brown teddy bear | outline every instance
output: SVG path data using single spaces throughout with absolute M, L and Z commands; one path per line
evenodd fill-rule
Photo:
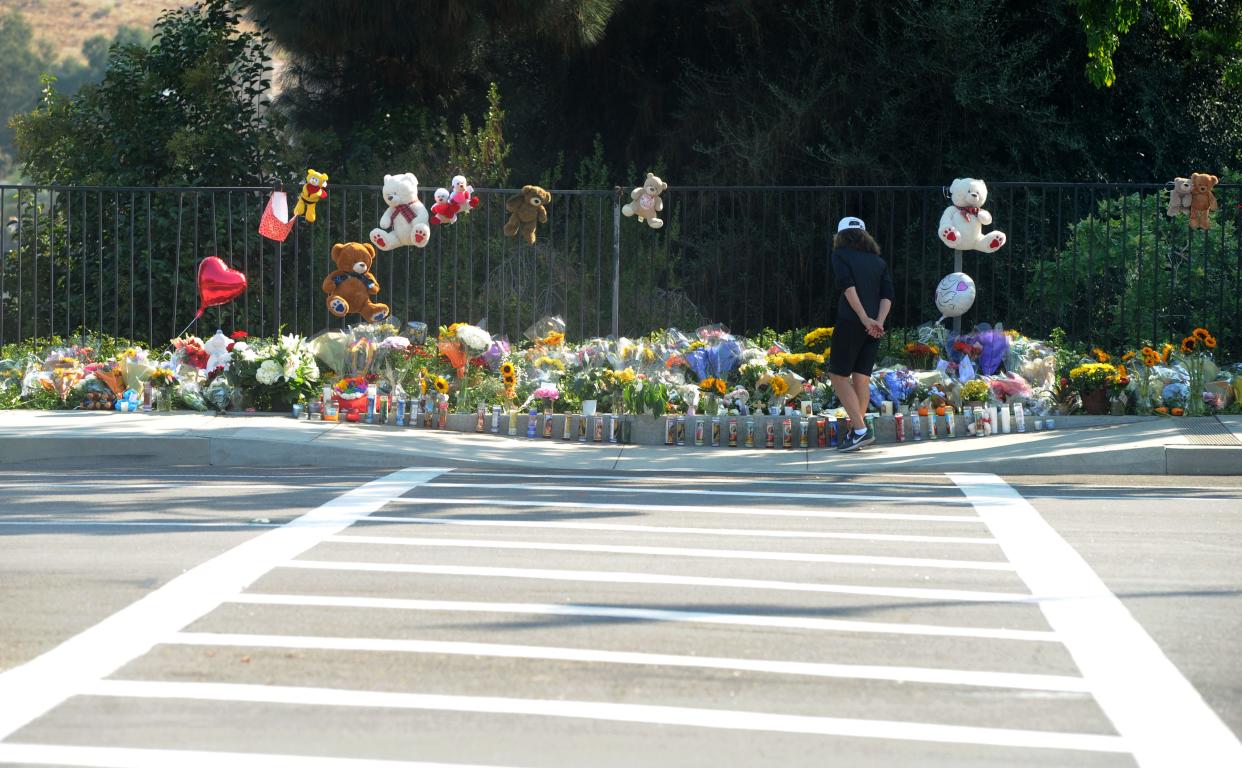
M 380 287 L 374 275 L 370 272 L 376 253 L 375 248 L 369 243 L 337 243 L 332 250 L 332 258 L 338 268 L 326 277 L 321 288 L 326 293 L 328 311 L 334 316 L 343 317 L 351 313 L 359 313 L 367 322 L 376 322 L 389 317 L 389 305 L 372 303 L 371 298 L 379 293 Z
M 658 213 L 662 211 L 664 206 L 660 196 L 669 187 L 666 183 L 649 171 L 642 187 L 634 188 L 631 193 L 632 202 L 622 207 L 622 214 L 628 217 L 637 216 L 641 220 L 645 221 L 650 228 L 659 229 L 664 225 L 664 221 L 658 217 Z
M 1192 173 L 1191 180 L 1192 191 L 1189 215 L 1189 228 L 1211 229 L 1210 212 L 1218 210 L 1218 204 L 1212 190 L 1219 180 L 1217 176 L 1203 173 Z
M 504 227 L 504 234 L 508 236 L 519 235 L 527 244 L 532 245 L 536 242 L 536 223 L 546 223 L 548 219 L 546 207 L 551 201 L 551 194 L 539 186 L 525 185 L 520 193 L 512 196 L 506 201 L 506 208 L 511 214 Z
M 1173 179 L 1167 211 L 1167 216 L 1175 217 L 1179 214 L 1189 214 L 1191 205 L 1191 195 L 1193 190 L 1190 179 L 1182 177 L 1177 177 Z

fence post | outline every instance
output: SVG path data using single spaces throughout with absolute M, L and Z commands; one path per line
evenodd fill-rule
M 616 187 L 614 196 L 613 219 L 613 273 L 612 296 L 612 336 L 616 339 L 620 339 L 620 263 L 621 203 L 623 187 Z
M 963 263 L 962 251 L 953 248 L 954 260 L 954 272 L 962 273 Z M 953 332 L 954 336 L 960 336 L 962 323 L 961 314 L 953 318 Z

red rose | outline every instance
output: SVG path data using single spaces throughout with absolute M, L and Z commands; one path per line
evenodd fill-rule
M 230 334 L 230 338 L 236 341 L 240 341 L 244 340 L 248 338 L 248 334 L 243 330 L 238 330 Z

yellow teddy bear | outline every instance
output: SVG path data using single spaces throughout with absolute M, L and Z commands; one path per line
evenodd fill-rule
M 308 169 L 305 181 L 294 210 L 294 216 L 304 216 L 307 222 L 314 223 L 316 219 L 316 206 L 319 201 L 327 197 L 326 187 L 328 179 L 328 174 L 318 172 L 313 169 Z

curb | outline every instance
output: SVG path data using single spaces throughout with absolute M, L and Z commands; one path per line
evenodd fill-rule
M 711 466 L 724 457 L 743 461 L 759 453 L 788 460 L 778 467 L 755 462 L 753 474 L 879 474 L 899 472 L 931 473 L 971 471 L 1010 475 L 1179 475 L 1202 476 L 1242 474 L 1242 447 L 1179 445 L 1132 447 L 1089 452 L 1001 459 L 898 455 L 871 453 L 835 455 L 824 449 L 779 451 L 708 448 L 688 450 L 646 446 L 595 446 L 589 455 L 582 453 L 582 447 L 541 440 L 538 445 L 574 451 L 581 469 L 595 471 L 712 472 Z M 526 443 L 524 439 L 503 437 L 496 456 L 481 450 L 468 457 L 447 456 L 433 445 L 411 445 L 396 449 L 360 442 L 355 435 L 322 435 L 308 442 L 279 441 L 233 436 L 177 436 L 55 437 L 33 436 L 6 439 L 0 455 L 0 466 L 15 466 L 51 460 L 107 459 L 152 465 L 340 467 L 344 454 L 382 467 L 409 465 L 411 461 L 440 466 L 460 465 L 551 469 L 565 468 L 565 463 L 545 453 L 512 452 L 510 440 Z M 655 462 L 666 463 L 674 455 L 684 459 L 677 468 L 644 466 Z M 731 473 L 738 470 L 722 466 L 717 472 Z

